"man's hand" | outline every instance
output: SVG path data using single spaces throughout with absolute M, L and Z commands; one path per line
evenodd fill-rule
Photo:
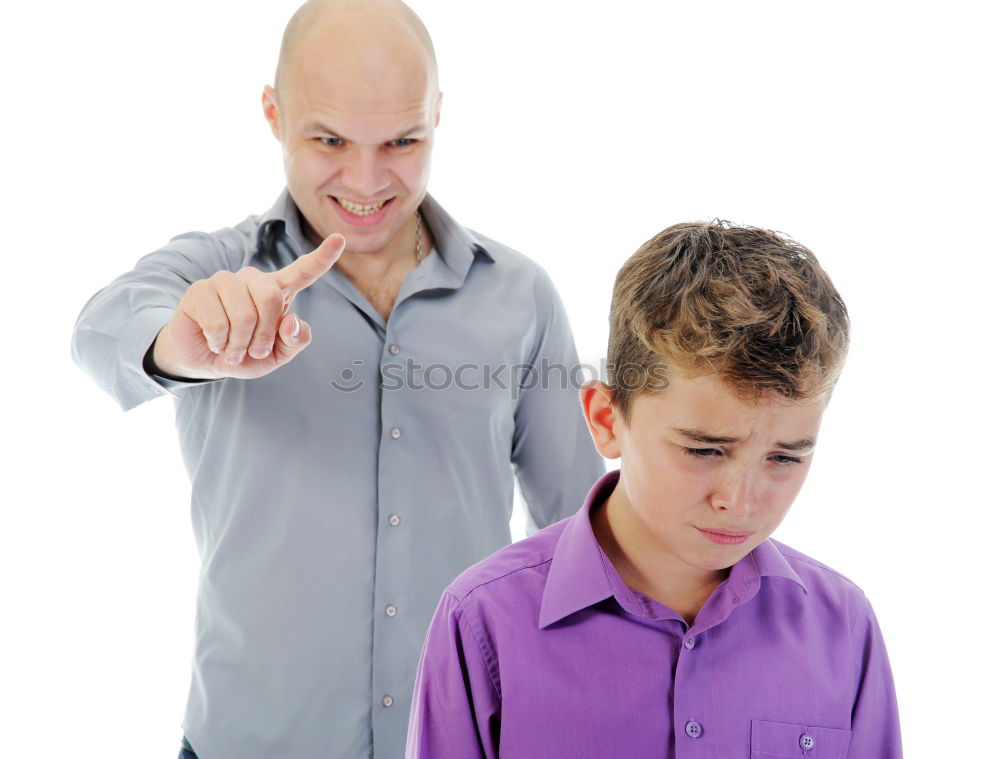
M 152 360 L 159 373 L 176 377 L 194 379 L 214 379 L 228 377 L 251 379 L 263 376 L 293 359 L 311 341 L 311 330 L 308 324 L 289 311 L 292 301 L 297 294 L 314 283 L 331 268 L 343 252 L 346 242 L 344 236 L 333 234 L 326 238 L 318 248 L 277 272 L 265 273 L 249 266 L 237 272 L 220 271 L 209 278 L 195 282 L 187 290 L 171 320 L 159 333 L 153 347 Z

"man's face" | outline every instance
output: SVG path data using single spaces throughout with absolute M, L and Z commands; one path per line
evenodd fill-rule
M 627 426 L 615 411 L 609 415 L 613 420 L 609 453 L 621 454 L 621 480 L 608 505 L 616 507 L 632 548 L 655 553 L 661 564 L 714 572 L 732 566 L 763 542 L 780 524 L 801 487 L 808 472 L 826 401 L 825 397 L 794 403 L 773 395 L 757 403 L 741 399 L 717 374 L 673 377 L 667 390 L 634 398 Z
M 348 253 L 371 254 L 414 246 L 414 214 L 425 195 L 429 174 L 433 135 L 439 115 L 439 94 L 430 86 L 426 68 L 376 51 L 333 49 L 302 44 L 304 49 L 294 58 L 278 99 L 269 87 L 264 94 L 265 113 L 283 147 L 287 182 L 292 196 L 307 222 L 313 243 L 335 232 L 345 235 Z

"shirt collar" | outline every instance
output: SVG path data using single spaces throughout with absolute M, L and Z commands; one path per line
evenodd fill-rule
M 490 261 L 494 260 L 492 255 L 468 230 L 457 223 L 429 193 L 420 206 L 421 214 L 434 238 L 435 248 L 448 270 L 442 273 L 442 279 L 452 279 L 451 283 L 441 283 L 445 286 L 459 287 L 462 283 L 475 258 L 475 254 L 479 253 Z M 286 232 L 296 247 L 298 255 L 303 255 L 315 248 L 303 232 L 300 213 L 286 186 L 273 205 L 259 220 L 261 224 L 270 220 L 284 221 Z
M 259 225 L 271 220 L 279 220 L 284 222 L 286 233 L 294 245 L 297 255 L 303 255 L 311 251 L 314 247 L 303 232 L 300 213 L 286 186 L 270 210 L 261 216 L 259 220 Z
M 539 628 L 544 628 L 574 613 L 614 596 L 627 611 L 637 613 L 642 604 L 627 587 L 601 549 L 595 537 L 590 519 L 591 509 L 608 498 L 619 480 L 620 471 L 613 471 L 605 475 L 593 486 L 580 510 L 568 522 L 556 545 L 543 593 L 539 618 Z M 732 567 L 729 577 L 710 598 L 698 616 L 696 625 L 700 630 L 716 624 L 729 615 L 734 606 L 754 598 L 761 586 L 761 578 L 767 576 L 791 580 L 807 592 L 805 584 L 772 540 L 768 539 Z

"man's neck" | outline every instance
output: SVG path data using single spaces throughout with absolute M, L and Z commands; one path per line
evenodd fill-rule
M 604 504 L 594 508 L 591 513 L 591 521 L 597 541 L 626 585 L 678 613 L 689 625 L 693 623 L 699 611 L 720 583 L 728 577 L 729 570 L 712 571 L 693 568 L 684 564 L 666 551 L 628 517 L 629 505 L 623 501 L 624 495 L 619 484 Z
M 372 305 L 387 320 L 397 298 L 400 287 L 408 274 L 418 265 L 417 254 L 417 216 L 413 222 L 404 226 L 399 235 L 383 250 L 371 253 L 355 253 L 350 250 L 350 240 L 346 251 L 336 263 L 338 269 Z M 421 219 L 419 232 L 421 260 L 426 257 L 433 246 L 433 239 L 429 229 Z

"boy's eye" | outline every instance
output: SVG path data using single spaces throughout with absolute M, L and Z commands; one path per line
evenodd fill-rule
M 710 458 L 715 455 L 722 455 L 722 452 L 713 448 L 704 448 L 700 449 L 696 448 L 689 448 L 685 447 L 684 450 L 686 454 L 699 458 Z
M 781 466 L 788 466 L 796 464 L 803 464 L 803 458 L 779 454 L 771 457 L 773 461 L 774 461 Z
M 343 142 L 341 138 L 331 137 L 321 137 L 320 142 L 324 145 L 330 147 L 336 147 L 340 146 Z

